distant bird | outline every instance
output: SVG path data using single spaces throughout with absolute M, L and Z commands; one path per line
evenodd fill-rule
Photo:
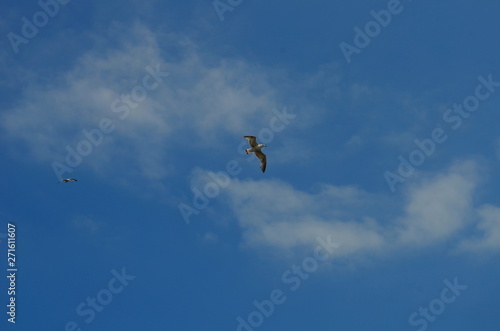
M 63 179 L 57 183 L 65 182 L 63 183 L 66 183 L 71 181 L 75 181 L 76 183 L 77 179 L 73 178 L 66 178 L 68 179 Z
M 262 144 L 258 144 L 255 136 L 244 136 L 245 139 L 248 139 L 249 144 L 252 148 L 245 149 L 246 154 L 249 154 L 253 152 L 255 155 L 260 161 L 261 162 L 260 167 L 263 173 L 265 172 L 266 168 L 266 155 L 260 150 L 264 147 L 268 147 L 266 145 Z

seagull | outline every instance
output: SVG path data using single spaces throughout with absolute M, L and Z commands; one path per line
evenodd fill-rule
M 71 181 L 75 181 L 76 183 L 77 179 L 73 178 L 66 178 L 68 179 L 63 179 L 57 183 L 65 182 L 63 183 L 66 183 Z
M 253 152 L 258 159 L 259 159 L 261 163 L 260 167 L 263 173 L 265 172 L 266 168 L 266 155 L 260 150 L 264 147 L 268 147 L 266 145 L 262 144 L 258 144 L 255 136 L 244 136 L 245 139 L 248 139 L 249 144 L 252 148 L 245 149 L 246 154 L 249 154 Z

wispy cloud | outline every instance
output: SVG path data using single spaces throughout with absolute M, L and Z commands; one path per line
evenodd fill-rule
M 84 162 L 99 173 L 120 176 L 120 170 L 155 180 L 167 176 L 175 167 L 172 157 L 166 155 L 179 145 L 205 147 L 213 144 L 226 134 L 233 134 L 252 130 L 250 123 L 259 122 L 260 117 L 267 119 L 273 115 L 269 111 L 278 105 L 275 89 L 269 81 L 269 75 L 264 68 L 238 60 L 212 60 L 197 50 L 196 45 L 185 36 L 172 34 L 164 37 L 178 48 L 166 59 L 160 52 L 158 36 L 139 23 L 129 28 L 115 23 L 109 29 L 106 38 L 113 39 L 113 43 L 105 43 L 98 36 L 94 46 L 79 57 L 72 68 L 51 77 L 44 77 L 35 81 L 24 89 L 22 96 L 2 117 L 1 125 L 7 137 L 24 142 L 32 156 L 39 162 L 63 161 L 67 153 L 65 146 L 74 146 L 83 139 L 82 131 L 98 127 L 100 120 L 104 118 L 111 119 L 116 128 Z M 112 107 L 114 100 L 125 98 L 145 75 L 145 67 L 156 65 L 170 73 L 170 78 L 166 79 L 140 103 L 130 109 L 126 120 L 118 120 L 123 113 Z M 127 170 L 122 169 L 119 164 L 127 164 Z
M 460 249 L 477 252 L 479 251 L 500 250 L 500 207 L 489 205 L 484 205 L 477 209 L 478 219 L 475 225 L 475 233 L 469 238 L 464 239 L 459 246 Z
M 472 201 L 474 190 L 478 182 L 477 165 L 470 160 L 453 166 L 447 171 L 431 178 L 425 179 L 410 189 L 409 198 L 406 208 L 406 214 L 398 223 L 402 225 L 403 229 L 399 231 L 399 239 L 402 244 L 422 245 L 445 240 L 454 234 L 472 220 L 473 205 Z
M 464 232 L 475 220 L 474 194 L 479 183 L 482 179 L 479 173 L 480 165 L 474 161 L 468 160 L 453 164 L 449 169 L 433 175 L 424 176 L 410 185 L 406 195 L 403 209 L 396 215 L 390 210 L 394 205 L 384 196 L 374 195 L 354 187 L 341 187 L 324 184 L 314 192 L 299 190 L 288 184 L 278 180 L 247 180 L 233 179 L 224 192 L 226 196 L 225 200 L 243 232 L 242 243 L 245 247 L 256 248 L 272 247 L 287 252 L 300 247 L 313 245 L 315 238 L 323 233 L 330 233 L 334 241 L 342 245 L 335 254 L 342 256 L 397 253 L 400 248 L 418 249 L 450 241 L 457 248 L 462 240 L 468 241 L 472 234 Z M 481 219 L 477 226 L 484 235 L 467 244 L 470 249 L 477 247 L 496 248 L 500 233 L 500 228 L 496 223 L 500 214 L 500 209 L 492 206 L 479 206 Z

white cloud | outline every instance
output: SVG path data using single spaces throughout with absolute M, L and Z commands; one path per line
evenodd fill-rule
M 275 248 L 287 253 L 294 249 L 304 246 L 313 246 L 317 237 L 326 234 L 331 235 L 333 241 L 341 245 L 336 251 L 336 255 L 371 254 L 396 252 L 401 248 L 410 248 L 417 249 L 449 241 L 456 245 L 465 238 L 463 233 L 472 223 L 474 219 L 473 195 L 480 178 L 478 171 L 479 165 L 472 161 L 465 161 L 456 164 L 439 174 L 427 177 L 410 186 L 406 199 L 405 207 L 398 216 L 389 217 L 394 213 L 389 210 L 392 206 L 385 197 L 373 195 L 354 187 L 338 187 L 331 185 L 321 185 L 319 190 L 313 193 L 296 189 L 289 184 L 276 180 L 241 180 L 234 178 L 223 192 L 230 208 L 243 232 L 243 245 L 252 248 Z M 477 227 L 486 233 L 475 246 L 492 247 L 500 240 L 500 209 L 492 207 L 485 207 L 480 210 L 483 218 Z M 202 176 L 204 171 L 198 171 L 198 176 Z
M 462 241 L 460 247 L 461 249 L 473 251 L 494 250 L 500 249 L 500 208 L 492 205 L 482 205 L 477 212 L 479 217 L 476 226 L 477 231 L 479 234 L 472 238 L 468 238 Z
M 244 245 L 252 247 L 270 246 L 286 250 L 305 245 L 314 245 L 317 237 L 326 234 L 331 234 L 332 241 L 342 243 L 337 253 L 342 254 L 357 252 L 369 249 L 378 249 L 382 248 L 384 241 L 379 225 L 363 213 L 372 202 L 377 198 L 353 187 L 337 187 L 329 185 L 323 185 L 318 192 L 313 194 L 297 190 L 290 185 L 277 180 L 245 181 L 234 179 L 227 189 L 230 205 L 243 231 Z
M 63 161 L 66 154 L 65 147 L 68 145 L 75 149 L 77 143 L 86 137 L 81 133 L 83 129 L 90 130 L 99 126 L 99 121 L 105 117 L 113 120 L 117 128 L 111 138 L 123 139 L 127 146 L 128 151 L 133 153 L 136 159 L 142 159 L 145 152 L 146 140 L 148 144 L 158 142 L 158 137 L 169 131 L 169 126 L 155 117 L 158 108 L 153 101 L 147 100 L 140 104 L 135 111 L 141 114 L 128 121 L 120 122 L 110 108 L 112 101 L 123 93 L 128 93 L 146 73 L 145 66 L 159 63 L 166 66 L 159 56 L 159 49 L 150 32 L 139 25 L 131 27 L 131 33 L 128 37 L 137 41 L 135 44 L 125 42 L 125 37 L 114 31 L 110 31 L 110 38 L 115 37 L 122 42 L 121 47 L 116 49 L 91 50 L 81 56 L 71 70 L 52 77 L 45 77 L 29 85 L 24 91 L 23 99 L 18 101 L 17 105 L 2 116 L 2 126 L 8 136 L 26 142 L 30 151 L 37 160 L 42 162 Z M 86 161 L 97 168 L 105 161 L 109 161 L 108 153 L 113 153 L 114 148 L 106 143 L 97 147 Z M 114 156 L 120 157 L 118 149 Z M 110 137 L 105 137 L 105 142 L 109 142 Z
M 409 202 L 406 207 L 406 214 L 399 222 L 403 227 L 399 234 L 399 239 L 402 243 L 415 244 L 426 244 L 446 239 L 464 227 L 471 218 L 472 206 L 472 195 L 477 182 L 476 165 L 471 162 L 465 162 L 454 166 L 445 174 L 438 175 L 425 181 L 417 187 L 413 187 L 410 191 Z
M 104 143 L 94 148 L 93 152 L 85 158 L 85 163 L 99 173 L 119 175 L 120 171 L 129 176 L 134 174 L 155 180 L 168 175 L 175 166 L 175 158 L 166 156 L 177 144 L 202 147 L 213 146 L 223 135 L 254 131 L 264 126 L 273 115 L 272 109 L 279 106 L 276 89 L 268 82 L 272 74 L 269 70 L 241 60 L 215 60 L 204 54 L 185 36 L 173 34 L 160 37 L 139 23 L 129 28 L 115 23 L 109 28 L 107 37 L 95 37 L 94 48 L 81 55 L 70 69 L 53 77 L 46 77 L 30 83 L 23 91 L 23 98 L 1 116 L 1 127 L 8 138 L 24 142 L 35 160 L 49 164 L 54 161 L 64 163 L 67 145 L 76 150 L 76 144 L 86 138 L 81 131 L 97 128 L 102 118 L 110 118 L 116 126 L 116 130 L 105 136 Z M 110 111 L 113 101 L 125 94 L 130 94 L 133 88 L 142 84 L 142 79 L 148 73 L 145 66 L 157 66 L 170 73 L 154 90 L 148 92 L 146 99 L 130 110 L 129 116 L 120 121 L 118 113 Z M 160 50 L 158 38 L 164 38 L 175 47 Z M 125 170 L 120 164 L 128 164 Z

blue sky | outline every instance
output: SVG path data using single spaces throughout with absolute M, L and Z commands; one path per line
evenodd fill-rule
M 340 1 L 135 1 L 46 1 L 1 4 L 0 133 L 2 167 L 0 220 L 2 329 L 35 330 L 461 330 L 498 330 L 500 226 L 500 135 L 497 128 L 500 105 L 500 73 L 496 35 L 500 5 L 492 1 Z M 8 223 L 16 225 L 16 294 L 8 295 L 7 248 Z M 267 172 L 261 173 L 256 157 L 244 155 L 245 135 L 256 135 L 268 158 Z M 6 306 L 12 296 L 16 301 L 16 324 L 9 322 Z M 78 182 L 56 184 L 66 177 L 78 178 Z

